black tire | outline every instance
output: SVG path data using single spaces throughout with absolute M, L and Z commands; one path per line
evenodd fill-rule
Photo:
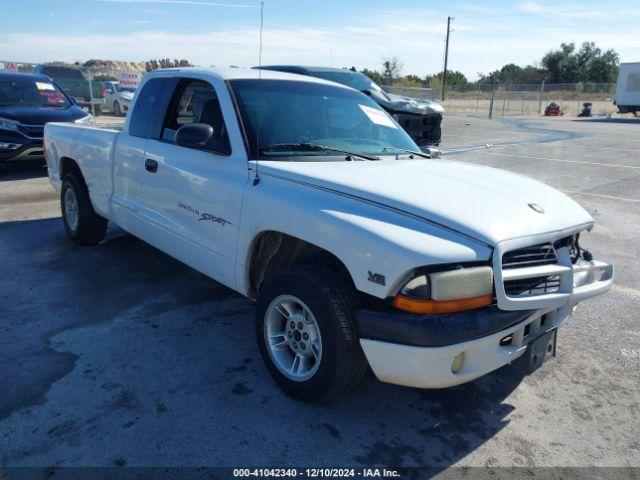
M 61 207 L 64 226 L 66 232 L 68 236 L 76 245 L 89 246 L 97 245 L 105 236 L 107 225 L 107 220 L 96 213 L 91 203 L 86 185 L 83 178 L 79 172 L 71 172 L 64 176 L 61 192 Z M 68 190 L 72 190 L 76 200 L 77 208 L 77 224 L 74 229 L 67 217 L 67 210 L 65 207 L 65 199 L 70 198 L 66 195 Z
M 119 117 L 120 116 L 122 115 L 121 108 L 118 102 L 116 102 L 118 101 L 114 102 L 113 109 L 114 115 Z
M 327 402 L 336 398 L 357 385 L 362 379 L 367 369 L 367 363 L 359 343 L 355 327 L 356 296 L 352 288 L 328 270 L 315 266 L 299 266 L 278 274 L 268 280 L 259 293 L 256 311 L 256 337 L 261 355 L 271 375 L 282 390 L 287 394 L 299 400 Z M 292 295 L 303 301 L 312 312 L 319 326 L 322 339 L 322 355 L 318 369 L 312 377 L 303 381 L 294 381 L 283 375 L 273 361 L 268 352 L 265 337 L 265 316 L 272 301 L 280 295 Z

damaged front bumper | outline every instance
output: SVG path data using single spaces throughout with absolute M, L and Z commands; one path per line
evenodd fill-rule
M 496 288 L 497 305 L 479 310 L 447 315 L 418 315 L 374 312 L 359 310 L 357 314 L 357 325 L 364 354 L 378 379 L 385 382 L 419 388 L 444 388 L 471 381 L 514 361 L 524 354 L 530 341 L 540 335 L 564 324 L 580 301 L 602 294 L 611 288 L 613 277 L 613 266 L 604 262 L 579 260 L 576 264 L 544 266 L 561 276 L 561 288 L 557 293 L 521 298 L 511 298 L 501 288 Z M 540 275 L 543 267 L 529 267 L 534 269 L 513 274 L 498 268 L 497 280 L 504 281 L 503 274 L 507 272 L 506 276 Z

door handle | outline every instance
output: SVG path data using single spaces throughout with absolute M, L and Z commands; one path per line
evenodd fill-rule
M 149 159 L 145 159 L 145 170 L 148 172 L 152 173 L 156 173 L 158 168 L 158 164 L 156 160 Z

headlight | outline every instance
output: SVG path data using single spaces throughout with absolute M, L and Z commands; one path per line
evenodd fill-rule
M 493 282 L 493 272 L 491 267 L 487 266 L 463 268 L 417 276 L 406 283 L 394 299 L 393 304 L 397 308 L 414 313 L 433 314 L 451 313 L 480 308 L 488 305 L 492 302 Z
M 83 125 L 95 125 L 95 119 L 93 115 L 89 114 L 86 115 L 86 116 L 76 120 L 72 123 Z
M 2 118 L 0 118 L 0 129 L 15 131 L 18 131 L 18 127 L 19 123 L 13 120 Z

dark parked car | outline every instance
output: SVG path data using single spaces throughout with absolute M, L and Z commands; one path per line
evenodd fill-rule
M 88 80 L 80 69 L 72 67 L 46 64 L 39 64 L 34 68 L 32 73 L 47 76 L 63 89 L 67 94 L 75 99 L 78 104 L 84 107 L 90 107 L 93 102 L 95 109 L 97 115 L 103 102 L 102 86 L 100 81 L 91 80 L 91 89 Z
M 0 73 L 0 162 L 28 159 L 43 159 L 43 133 L 45 122 L 70 122 L 88 124 L 93 123 L 93 117 L 75 104 L 73 100 L 48 77 L 41 75 L 14 73 Z
M 312 76 L 343 84 L 365 93 L 392 115 L 419 146 L 439 145 L 441 138 L 441 126 L 444 109 L 440 104 L 426 99 L 419 99 L 397 95 L 388 92 L 364 74 L 350 70 L 339 68 L 300 66 L 278 65 L 274 66 L 263 66 L 258 68 Z

